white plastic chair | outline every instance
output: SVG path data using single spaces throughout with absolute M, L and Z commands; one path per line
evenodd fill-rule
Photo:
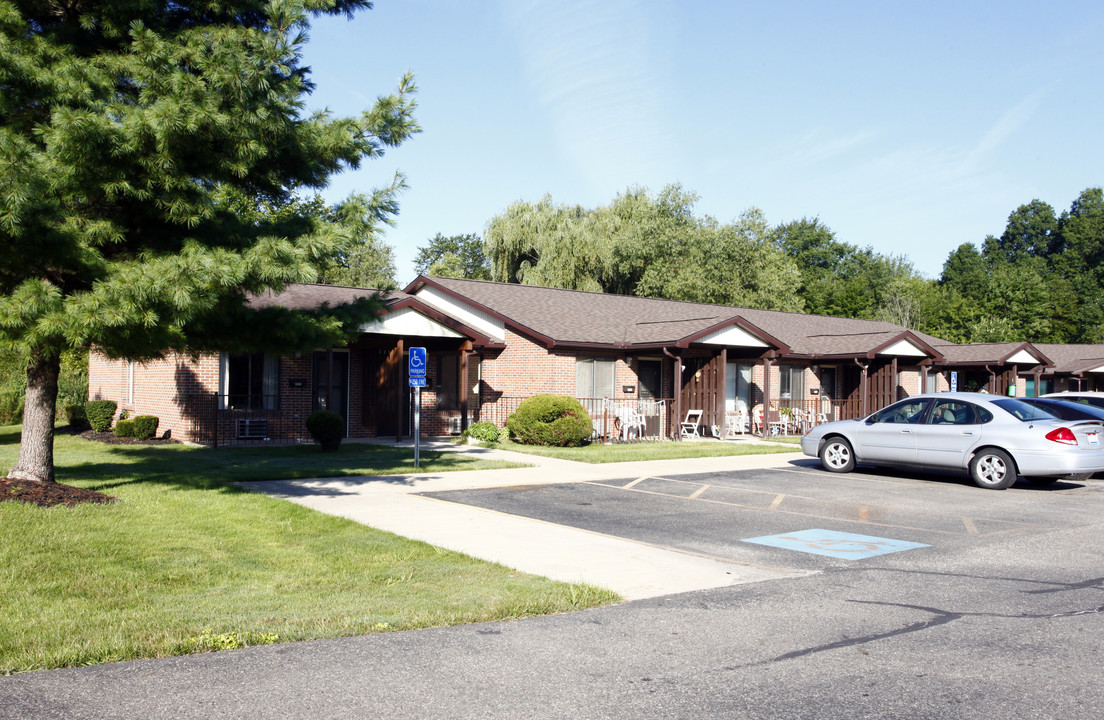
M 622 408 L 618 411 L 618 415 L 620 422 L 620 427 L 621 439 L 627 441 L 633 432 L 638 440 L 643 435 L 645 424 L 644 418 L 642 414 L 634 409 L 630 408 Z
M 682 422 L 680 428 L 680 434 L 682 438 L 700 438 L 699 428 L 703 412 L 702 410 L 688 410 L 685 418 Z

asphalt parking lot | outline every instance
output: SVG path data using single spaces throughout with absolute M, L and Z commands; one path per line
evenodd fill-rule
M 904 561 L 907 555 L 889 557 L 897 552 L 952 553 L 1018 536 L 1026 536 L 1098 522 L 1104 502 L 1104 481 L 1062 482 L 1040 487 L 1022 481 L 1005 491 L 982 490 L 958 475 L 923 475 L 861 468 L 849 474 L 826 473 L 814 459 L 795 461 L 785 468 L 661 476 L 629 477 L 548 485 L 533 485 L 423 493 L 429 497 L 582 529 L 670 549 L 728 561 L 814 571 L 877 556 L 884 561 Z M 750 540 L 779 536 L 784 539 L 772 545 Z M 807 533 L 824 530 L 817 538 Z M 853 535 L 875 540 L 854 540 Z
M 374 523 L 406 515 L 402 527 L 445 537 L 478 535 L 483 525 L 506 526 L 511 532 L 491 535 L 479 548 L 522 543 L 513 520 L 535 534 L 539 554 L 554 554 L 561 529 L 596 541 L 575 546 L 574 553 L 601 554 L 614 541 L 616 558 L 630 559 L 620 546 L 672 548 L 656 554 L 731 566 L 772 568 L 771 579 L 714 585 L 585 611 L 515 621 L 418 630 L 0 677 L 0 718 L 318 718 L 357 717 L 546 720 L 550 718 L 749 718 L 1024 720 L 1104 717 L 1104 695 L 1098 681 L 1104 625 L 1103 481 L 1097 480 L 1039 488 L 1020 483 L 1003 492 L 977 489 L 964 478 L 867 471 L 834 476 L 819 469 L 814 460 L 725 460 L 723 472 L 687 461 L 654 466 L 584 467 L 497 471 L 470 476 L 284 482 L 268 491 L 349 515 L 370 513 Z

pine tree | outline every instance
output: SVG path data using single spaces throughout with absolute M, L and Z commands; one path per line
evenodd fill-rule
M 317 223 L 242 216 L 228 197 L 280 205 L 325 186 L 333 174 L 377 156 L 419 130 L 413 116 L 415 87 L 411 76 L 357 118 L 305 113 L 303 99 L 313 88 L 300 55 L 312 15 L 347 14 L 372 7 L 368 0 L 207 0 L 201 3 L 161 0 L 69 0 L 65 2 L 0 1 L 0 243 L 0 345 L 27 358 L 27 385 L 22 444 L 13 477 L 53 482 L 53 430 L 60 354 L 66 349 L 95 347 L 109 356 L 144 360 L 171 351 L 282 349 L 340 342 L 380 309 L 379 300 L 309 313 L 249 309 L 248 294 L 316 278 L 318 265 L 348 250 L 349 234 L 321 231 Z

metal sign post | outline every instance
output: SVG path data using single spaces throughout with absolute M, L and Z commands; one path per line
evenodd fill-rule
M 415 468 L 420 468 L 420 396 L 421 388 L 426 386 L 426 349 L 422 347 L 411 347 L 409 354 L 409 386 L 415 389 L 414 402 L 414 462 Z

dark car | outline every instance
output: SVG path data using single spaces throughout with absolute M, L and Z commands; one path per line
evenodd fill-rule
M 1098 420 L 1104 423 L 1104 407 L 1050 397 L 1043 397 L 1039 398 L 1019 398 L 1020 401 L 1033 406 L 1041 408 L 1064 420 Z

